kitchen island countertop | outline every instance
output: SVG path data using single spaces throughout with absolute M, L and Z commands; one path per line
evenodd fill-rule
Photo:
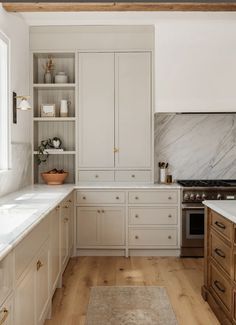
M 236 223 L 236 200 L 207 200 L 203 202 L 203 204 L 216 212 L 220 214 L 224 217 L 235 223 Z

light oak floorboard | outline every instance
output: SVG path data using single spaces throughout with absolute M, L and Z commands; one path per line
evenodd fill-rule
M 89 298 L 90 290 L 91 286 L 126 286 L 130 285 L 145 286 L 165 286 L 167 290 L 171 303 L 179 323 L 179 325 L 217 325 L 219 323 L 208 305 L 201 297 L 201 288 L 203 281 L 203 259 L 182 259 L 173 257 L 133 257 L 129 258 L 119 257 L 79 257 L 71 259 L 64 274 L 62 289 L 57 289 L 53 299 L 53 306 L 52 319 L 46 321 L 46 325 L 84 325 Z

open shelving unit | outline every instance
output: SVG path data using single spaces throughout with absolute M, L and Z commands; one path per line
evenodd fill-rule
M 70 52 L 47 52 L 41 51 L 32 53 L 31 93 L 33 104 L 33 139 L 32 143 L 33 171 L 33 179 L 34 183 L 43 183 L 40 173 L 56 168 L 63 169 L 70 173 L 65 182 L 68 183 L 75 183 L 76 179 L 76 122 L 77 118 L 76 113 L 76 91 L 77 87 L 76 80 L 76 53 L 72 51 Z M 46 140 L 55 137 L 61 138 L 63 151 L 50 153 L 46 162 L 38 165 L 37 160 L 37 149 L 42 140 Z M 44 83 L 44 66 L 49 56 L 53 58 L 54 67 L 52 83 Z M 41 117 L 41 104 L 55 104 L 56 112 L 56 117 Z M 60 117 L 60 102 L 62 99 L 66 100 L 70 103 L 68 111 L 68 117 Z M 68 76 L 68 83 L 64 84 L 54 83 L 54 78 L 55 74 L 62 71 Z

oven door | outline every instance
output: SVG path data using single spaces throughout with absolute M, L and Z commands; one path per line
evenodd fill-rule
M 187 247 L 203 247 L 204 235 L 204 208 L 202 205 L 198 206 L 192 205 L 183 205 L 182 208 L 182 246 Z

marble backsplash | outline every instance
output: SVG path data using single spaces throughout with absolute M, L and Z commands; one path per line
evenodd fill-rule
M 159 170 L 158 165 L 159 161 L 169 162 L 169 174 L 173 174 L 173 179 L 236 179 L 236 114 L 172 114 L 155 113 L 155 147 L 154 151 L 155 163 L 155 180 L 158 181 Z
M 12 155 L 11 159 L 12 163 L 11 169 L 7 171 L 0 172 L 0 197 L 14 191 L 18 190 L 23 187 L 31 184 L 31 145 L 27 143 L 12 143 L 11 145 Z

